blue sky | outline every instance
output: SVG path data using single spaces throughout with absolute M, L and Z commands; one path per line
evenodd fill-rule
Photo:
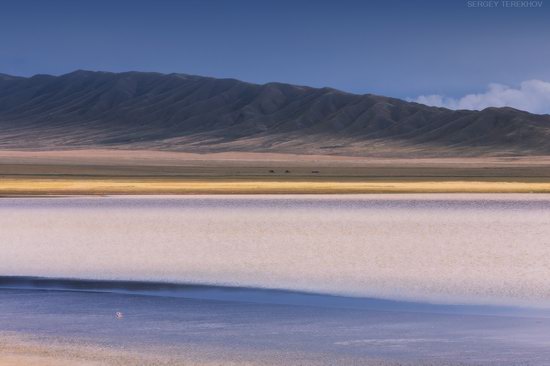
M 117 71 L 135 70 L 184 73 L 233 78 L 259 83 L 277 81 L 315 86 L 329 86 L 356 93 L 372 93 L 407 98 L 433 94 L 453 98 L 485 91 L 491 82 L 517 87 L 521 82 L 532 79 L 550 81 L 550 1 L 537 8 L 472 8 L 463 0 L 402 0 L 358 1 L 212 0 L 148 1 L 0 0 L 0 72 L 18 75 L 32 75 L 38 73 L 60 74 L 79 69 Z

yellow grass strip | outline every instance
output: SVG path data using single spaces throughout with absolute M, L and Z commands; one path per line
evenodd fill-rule
M 99 179 L 71 179 L 9 178 L 0 180 L 0 195 L 50 195 L 83 194 L 269 194 L 286 193 L 290 194 L 351 193 L 503 193 L 550 192 L 550 182 L 517 182 L 495 181 L 378 181 L 366 182 L 356 181 L 352 182 L 334 181 L 264 181 L 244 180 L 240 181 L 220 180 L 161 180 Z

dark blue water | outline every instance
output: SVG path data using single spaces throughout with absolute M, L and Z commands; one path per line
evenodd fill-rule
M 550 363 L 550 319 L 541 311 L 507 308 L 436 305 L 331 296 L 274 290 L 151 283 L 67 280 L 3 277 L 0 281 L 0 331 L 31 335 L 34 339 L 47 344 L 51 339 L 98 346 L 167 354 L 175 360 L 184 359 L 190 346 L 199 349 L 218 359 L 261 362 L 264 358 L 284 364 L 306 364 L 314 360 L 329 364 L 361 363 L 370 360 L 419 364 L 546 365 Z M 122 319 L 117 319 L 116 312 L 123 313 Z

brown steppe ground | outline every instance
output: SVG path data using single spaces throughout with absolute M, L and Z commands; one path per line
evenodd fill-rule
M 105 194 L 193 194 L 346 193 L 422 193 L 477 192 L 481 193 L 500 192 L 550 192 L 550 157 L 425 158 L 421 159 L 383 158 L 257 153 L 220 153 L 204 154 L 135 150 L 67 150 L 63 151 L 0 151 L 0 196 L 34 195 Z

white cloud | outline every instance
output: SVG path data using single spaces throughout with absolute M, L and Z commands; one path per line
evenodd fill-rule
M 542 114 L 550 113 L 550 82 L 538 80 L 529 80 L 521 83 L 519 88 L 515 88 L 500 84 L 494 83 L 490 84 L 484 93 L 474 94 L 469 94 L 457 99 L 438 95 L 422 95 L 412 100 L 416 102 L 432 106 L 444 107 L 452 109 L 462 109 L 481 110 L 488 107 L 510 107 L 526 111 L 533 113 Z

